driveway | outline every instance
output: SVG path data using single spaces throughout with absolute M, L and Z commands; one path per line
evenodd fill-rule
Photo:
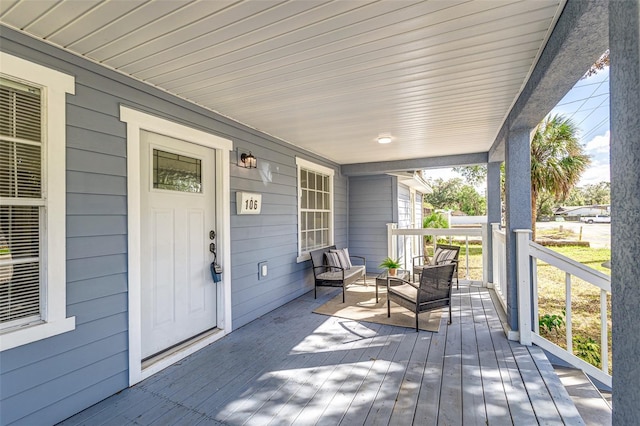
M 598 223 L 590 224 L 579 222 L 536 222 L 536 229 L 548 229 L 557 228 L 562 225 L 565 229 L 569 229 L 575 232 L 577 237 L 580 233 L 580 229 L 582 228 L 582 241 L 590 241 L 590 246 L 596 248 L 611 248 L 611 225 Z

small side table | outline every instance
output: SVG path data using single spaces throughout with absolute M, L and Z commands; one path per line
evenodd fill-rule
M 386 270 L 380 274 L 376 278 L 376 283 L 375 287 L 376 295 L 376 303 L 380 302 L 379 301 L 378 290 L 378 286 L 386 286 L 388 274 L 388 270 Z M 408 270 L 397 270 L 395 276 L 392 276 L 393 278 L 397 278 L 405 280 L 408 280 L 410 275 Z

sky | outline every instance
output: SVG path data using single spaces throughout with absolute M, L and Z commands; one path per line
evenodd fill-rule
M 585 148 L 586 153 L 591 156 L 592 164 L 582 177 L 579 186 L 583 186 L 587 184 L 593 184 L 603 181 L 610 181 L 609 154 L 609 69 L 608 67 L 591 77 L 578 81 L 571 91 L 561 100 L 551 112 L 551 114 L 560 113 L 572 119 L 580 130 L 580 139 Z
M 588 184 L 594 184 L 604 181 L 610 182 L 609 153 L 609 69 L 608 67 L 593 76 L 580 80 L 576 84 L 551 111 L 550 115 L 561 114 L 572 119 L 579 129 L 579 139 L 585 148 L 585 152 L 591 156 L 592 163 L 589 168 L 583 175 L 578 186 L 584 186 Z M 448 179 L 460 176 L 450 169 L 427 170 L 427 177 Z

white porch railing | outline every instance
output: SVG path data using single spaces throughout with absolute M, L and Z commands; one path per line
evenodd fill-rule
M 609 276 L 586 266 L 556 252 L 548 249 L 530 240 L 530 230 L 515 230 L 517 237 L 517 248 L 518 264 L 517 268 L 519 324 L 520 340 L 522 344 L 536 344 L 557 357 L 582 370 L 589 375 L 607 386 L 612 387 L 612 379 L 608 372 L 608 354 L 607 299 L 611 292 L 611 281 Z M 573 354 L 571 286 L 571 279 L 572 275 L 600 289 L 601 355 L 601 368 L 599 369 Z M 539 335 L 538 316 L 537 260 L 538 259 L 565 272 L 565 301 L 566 350 Z M 532 316 L 534 320 L 532 325 Z
M 478 237 L 482 240 L 483 285 L 487 286 L 488 276 L 488 272 L 487 268 L 489 252 L 488 247 L 488 225 L 484 224 L 477 228 L 398 228 L 396 223 L 387 224 L 388 240 L 388 256 L 394 258 L 400 258 L 404 265 L 403 269 L 412 270 L 412 258 L 423 254 L 422 236 L 433 236 L 434 245 L 437 237 L 464 237 L 466 246 L 465 257 L 460 263 L 466 265 L 466 279 L 470 278 L 468 273 L 469 269 L 469 237 Z
M 507 311 L 507 305 L 508 287 L 506 277 L 507 272 L 506 265 L 506 235 L 504 230 L 500 229 L 500 225 L 496 223 L 492 223 L 492 237 L 493 247 L 492 258 L 493 274 L 491 286 L 493 287 L 504 310 Z
M 611 387 L 612 381 L 608 371 L 608 354 L 607 299 L 611 291 L 610 277 L 534 242 L 530 241 L 530 230 L 516 230 L 517 252 L 518 319 L 519 339 L 522 344 L 536 344 L 555 356 L 576 367 L 607 386 Z M 415 256 L 422 254 L 422 236 L 431 235 L 435 243 L 436 237 L 464 237 L 466 242 L 466 256 L 460 262 L 461 267 L 465 263 L 469 271 L 469 237 L 482 238 L 483 285 L 493 286 L 501 303 L 506 311 L 508 291 L 506 260 L 506 234 L 496 223 L 491 226 L 493 249 L 491 254 L 488 249 L 488 225 L 483 224 L 481 228 L 452 228 L 448 229 L 434 228 L 398 229 L 396 224 L 388 224 L 388 257 L 401 258 L 404 264 L 404 269 L 412 270 L 411 260 Z M 571 303 L 571 279 L 572 275 L 600 289 L 601 347 L 601 368 L 599 369 L 573 354 L 572 312 Z M 537 270 L 536 266 L 538 259 L 565 272 L 565 319 L 567 346 L 566 350 L 539 335 L 538 317 Z M 488 266 L 489 256 L 492 256 L 493 272 L 492 283 L 488 282 Z

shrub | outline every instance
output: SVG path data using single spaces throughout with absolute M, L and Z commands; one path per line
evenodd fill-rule
M 554 315 L 546 314 L 539 318 L 539 327 L 541 335 L 546 335 L 552 332 L 556 332 L 556 336 L 560 330 L 565 324 L 565 311 L 563 310 L 561 314 L 552 314 Z
M 573 339 L 574 347 L 574 351 L 575 355 L 589 363 L 597 367 L 601 367 L 600 346 L 596 341 L 589 337 L 581 336 L 575 336 Z

